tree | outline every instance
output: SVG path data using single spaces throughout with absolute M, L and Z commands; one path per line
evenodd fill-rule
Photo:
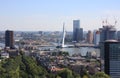
M 62 78 L 80 78 L 80 75 L 77 74 L 72 72 L 70 69 L 66 68 L 64 70 L 60 71 L 57 75 L 61 77 Z
M 92 77 L 95 78 L 110 78 L 108 75 L 103 72 L 99 72 L 97 73 Z
M 65 69 L 58 74 L 58 75 L 63 78 L 73 78 L 72 71 L 68 69 Z
M 86 75 L 84 75 L 83 78 L 90 78 Z
M 80 75 L 74 72 L 72 73 L 74 77 L 75 78 L 80 78 Z
M 64 70 L 54 73 L 56 74 L 50 73 L 48 73 L 46 69 L 40 65 L 38 65 L 36 60 L 31 57 L 22 55 L 14 57 L 13 57 L 5 60 L 1 62 L 0 63 L 0 78 L 80 78 L 80 75 L 75 73 L 76 72 L 71 71 L 70 69 L 66 68 Z
M 23 56 L 18 56 L 11 58 L 4 60 L 6 61 L 0 62 L 0 78 L 45 78 L 45 77 L 47 73 L 47 71 L 42 67 L 38 65 L 37 64 L 35 60 L 31 57 Z

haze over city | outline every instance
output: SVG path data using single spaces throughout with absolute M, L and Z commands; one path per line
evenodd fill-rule
M 0 78 L 120 78 L 120 26 L 120 0 L 0 0 Z
M 119 21 L 120 15 L 120 4 L 119 6 L 120 1 L 118 0 L 18 0 L 1 0 L 0 3 L 0 30 L 4 31 L 5 30 L 9 29 L 17 31 L 40 31 L 38 30 L 47 31 L 62 31 L 63 22 L 65 22 L 66 30 L 68 31 L 72 31 L 73 29 L 73 20 L 79 19 L 80 21 L 80 27 L 81 27 L 85 30 L 93 30 L 102 27 L 102 21 L 107 19 L 111 24 L 114 24 L 114 21 L 117 20 L 117 27 L 115 28 L 119 29 L 118 25 L 119 26 L 120 25 Z

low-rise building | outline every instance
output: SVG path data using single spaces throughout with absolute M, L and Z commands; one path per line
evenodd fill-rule
M 9 53 L 5 52 L 1 52 L 1 58 L 9 58 Z

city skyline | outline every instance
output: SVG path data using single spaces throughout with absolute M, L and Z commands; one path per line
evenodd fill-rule
M 101 1 L 95 0 L 86 0 L 82 1 L 78 0 L 59 0 L 61 1 L 49 0 L 40 1 L 38 0 L 33 1 L 31 0 L 23 0 L 19 1 L 15 0 L 9 0 L 11 1 L 3 0 L 5 1 L 0 1 L 0 23 L 1 31 L 4 31 L 8 29 L 10 30 L 21 31 L 41 31 L 39 30 L 46 31 L 62 31 L 62 25 L 64 21 L 66 26 L 65 26 L 67 31 L 72 31 L 73 29 L 73 20 L 81 20 L 80 25 L 83 30 L 91 30 L 98 29 L 102 27 L 102 21 L 107 19 L 110 23 L 110 24 L 114 24 L 114 20 L 115 22 L 117 19 L 117 24 L 116 28 L 120 30 L 119 25 L 120 25 L 119 21 L 120 15 L 120 9 L 119 0 L 99 0 Z

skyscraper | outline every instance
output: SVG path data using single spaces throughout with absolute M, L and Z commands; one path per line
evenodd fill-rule
M 112 39 L 116 39 L 116 30 L 114 26 L 112 25 L 105 25 L 107 26 L 102 26 L 104 27 L 99 29 L 100 31 L 100 42 L 102 42 L 106 40 Z
M 120 31 L 117 31 L 117 40 L 120 41 Z
M 94 39 L 94 44 L 97 45 L 99 45 L 100 39 L 100 31 L 96 30 L 94 32 L 94 37 L 93 41 Z
M 93 43 L 93 35 L 92 31 L 89 30 L 87 34 L 87 42 L 91 44 Z
M 73 41 L 79 42 L 80 41 L 80 37 L 79 39 L 80 35 L 80 21 L 78 20 L 73 20 Z
M 80 41 L 84 40 L 83 39 L 83 28 L 80 28 L 79 32 L 80 36 Z
M 111 76 L 111 78 L 119 78 L 120 76 L 120 42 L 119 42 L 116 40 L 107 40 L 104 42 L 102 42 L 100 46 L 101 46 L 101 61 L 103 61 L 105 62 L 102 62 L 101 67 L 102 68 L 104 69 L 105 73 Z
M 14 47 L 14 37 L 13 39 L 14 35 L 13 31 L 7 30 L 6 29 L 5 36 L 5 47 L 9 47 L 11 49 L 15 48 Z

